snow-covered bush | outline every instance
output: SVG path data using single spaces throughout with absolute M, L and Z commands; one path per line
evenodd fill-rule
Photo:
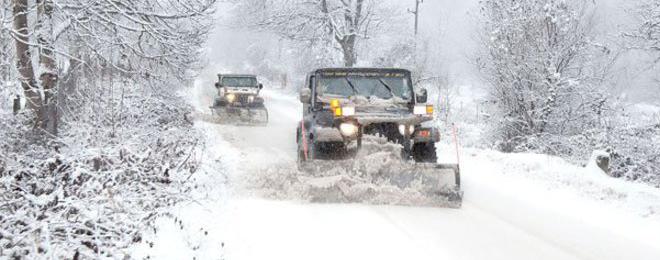
M 31 131 L 30 117 L 24 114 L 16 116 L 6 109 L 0 112 L 0 258 L 51 259 L 88 259 L 104 257 L 122 258 L 128 246 L 142 239 L 140 232 L 148 228 L 152 220 L 167 213 L 166 207 L 185 199 L 187 191 L 193 187 L 185 181 L 197 170 L 196 151 L 199 135 L 183 117 L 191 109 L 174 94 L 161 88 L 136 88 L 133 84 L 117 83 L 111 88 L 100 87 L 101 81 L 110 84 L 107 78 L 82 82 L 77 92 L 68 96 L 67 116 L 58 137 L 42 138 L 37 131 Z
M 574 147 L 581 147 L 587 153 L 586 149 L 603 149 L 609 151 L 611 155 L 611 161 L 610 165 L 611 175 L 625 178 L 631 180 L 644 182 L 660 187 L 660 119 L 647 118 L 636 111 L 627 111 L 624 109 L 617 109 L 607 121 L 606 126 L 603 130 L 597 131 L 586 131 L 580 135 L 571 139 L 576 141 Z
M 539 0 L 505 1 L 483 0 L 480 11 L 482 22 L 480 38 L 484 47 L 477 60 L 481 75 L 488 85 L 489 95 L 487 103 L 493 120 L 488 138 L 502 151 L 523 152 L 529 151 L 561 156 L 577 163 L 585 163 L 595 149 L 611 151 L 611 175 L 660 185 L 659 132 L 657 122 L 641 124 L 621 111 L 607 94 L 607 73 L 613 57 L 610 49 L 596 42 L 593 31 L 592 4 L 587 1 Z M 638 48 L 651 49 L 657 44 L 657 26 L 652 21 L 658 8 L 658 1 L 645 1 L 638 17 L 646 17 L 635 33 L 627 34 L 644 44 Z
M 477 61 L 483 77 L 489 85 L 490 102 L 495 122 L 490 134 L 500 150 L 513 152 L 520 151 L 531 151 L 557 155 L 581 161 L 589 157 L 594 149 L 609 144 L 597 136 L 604 134 L 606 118 L 612 116 L 605 92 L 604 76 L 607 70 L 608 49 L 594 41 L 589 3 L 582 1 L 573 2 L 558 0 L 545 1 L 535 0 L 511 1 L 494 1 L 482 1 L 481 15 L 483 20 L 481 38 L 485 47 Z
M 507 151 L 534 150 L 552 153 L 556 145 L 553 139 L 573 135 L 598 126 L 600 117 L 605 109 L 606 96 L 601 92 L 602 66 L 598 62 L 604 54 L 601 47 L 592 41 L 588 7 L 582 1 L 574 2 L 558 0 L 543 1 L 539 0 L 507 1 L 486 0 L 481 2 L 481 15 L 483 20 L 481 38 L 484 48 L 477 61 L 484 80 L 489 84 L 491 98 L 494 103 L 495 118 L 499 120 L 493 130 L 493 137 L 499 141 L 500 149 Z
M 641 128 L 632 128 L 624 127 L 613 129 L 612 133 L 608 133 L 608 139 L 604 143 L 611 147 L 612 157 L 611 170 L 613 175 L 627 178 L 631 180 L 640 181 L 652 184 L 660 189 L 660 145 L 660 124 L 651 127 Z

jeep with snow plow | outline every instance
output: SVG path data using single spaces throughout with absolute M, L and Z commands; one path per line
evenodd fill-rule
M 257 81 L 257 77 L 254 75 L 228 74 L 218 74 L 218 81 L 215 85 L 217 92 L 213 105 L 211 109 L 214 117 L 214 121 L 221 123 L 250 124 L 265 125 L 268 121 L 268 113 L 264 104 L 264 99 L 258 95 L 263 88 L 263 85 Z
M 392 183 L 402 188 L 410 187 L 415 183 L 423 182 L 427 191 L 459 205 L 462 197 L 460 189 L 460 173 L 458 164 L 437 164 L 436 143 L 440 138 L 439 129 L 422 125 L 433 120 L 434 106 L 426 104 L 428 96 L 426 89 L 414 90 L 410 71 L 402 69 L 362 68 L 326 68 L 313 71 L 307 76 L 305 86 L 300 90 L 299 98 L 303 105 L 303 118 L 297 127 L 296 138 L 298 144 L 297 155 L 299 167 L 321 160 L 327 161 L 351 159 L 349 148 L 360 151 L 365 136 L 378 136 L 386 138 L 389 142 L 400 145 L 401 160 L 410 162 L 410 167 L 395 176 L 388 176 Z

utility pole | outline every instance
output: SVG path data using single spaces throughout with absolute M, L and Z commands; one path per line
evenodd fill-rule
M 422 2 L 423 4 L 423 0 L 415 0 L 415 10 L 413 11 L 409 9 L 408 8 L 408 12 L 412 13 L 415 17 L 414 32 L 415 35 L 419 34 L 418 33 L 419 15 L 419 6 Z

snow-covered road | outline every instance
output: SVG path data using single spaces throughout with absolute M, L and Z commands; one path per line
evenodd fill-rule
M 258 176 L 270 167 L 295 166 L 295 126 L 301 115 L 299 102 L 293 97 L 274 91 L 265 91 L 271 122 L 267 127 L 244 127 L 213 125 L 201 122 L 199 126 L 207 131 L 210 140 L 217 143 L 210 147 L 208 155 L 221 161 L 226 168 L 228 194 L 221 191 L 216 199 L 212 196 L 197 203 L 180 206 L 176 214 L 178 225 L 169 219 L 159 222 L 159 231 L 146 241 L 153 242 L 152 247 L 145 243 L 136 249 L 136 256 L 154 255 L 157 259 L 307 259 L 640 259 L 660 259 L 660 196 L 657 190 L 638 185 L 615 183 L 587 172 L 573 180 L 574 169 L 563 161 L 543 156 L 527 155 L 505 155 L 494 152 L 467 149 L 462 152 L 462 175 L 465 194 L 464 207 L 459 209 L 424 208 L 351 204 L 313 204 L 291 201 L 276 201 L 260 198 L 239 187 L 242 176 Z

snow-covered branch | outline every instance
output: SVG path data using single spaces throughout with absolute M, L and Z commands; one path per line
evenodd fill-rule
M 357 42 L 364 39 L 368 39 L 370 35 L 376 33 L 385 16 L 381 9 L 382 2 L 371 0 L 275 0 L 263 1 L 245 0 L 239 2 L 238 24 L 244 26 L 258 30 L 271 32 L 290 40 L 307 43 L 329 42 L 333 45 L 338 46 L 343 56 L 344 65 L 350 67 L 356 64 L 358 59 Z
M 641 0 L 632 12 L 636 21 L 636 26 L 633 31 L 623 33 L 630 41 L 631 48 L 633 48 L 647 51 L 651 53 L 656 57 L 654 61 L 656 63 L 660 62 L 660 2 L 651 0 Z

